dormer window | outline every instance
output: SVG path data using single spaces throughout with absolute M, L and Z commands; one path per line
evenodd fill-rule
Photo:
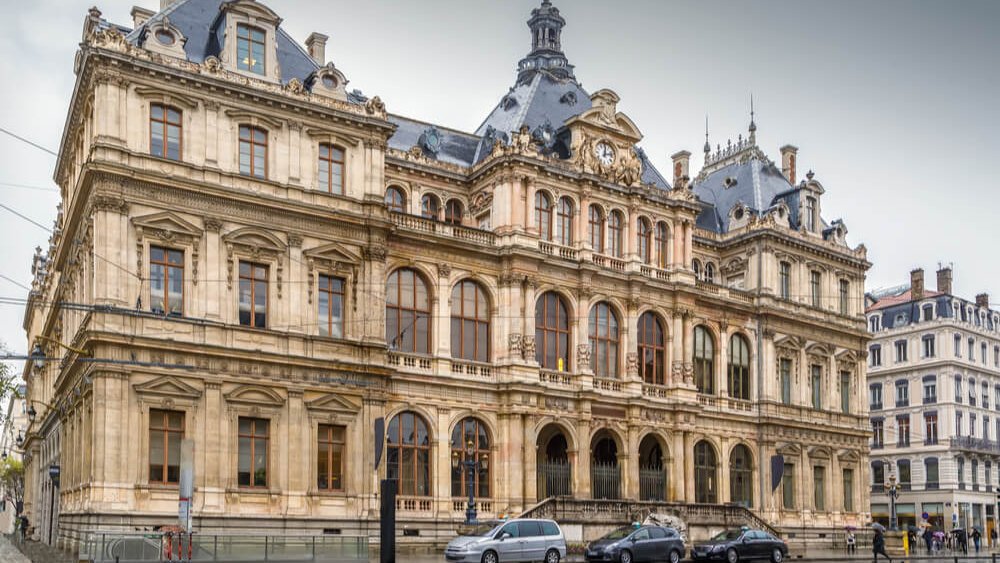
M 261 29 L 239 23 L 237 27 L 237 63 L 238 69 L 247 71 L 262 75 L 265 75 L 265 32 Z
M 805 215 L 804 219 L 805 223 L 805 229 L 810 232 L 816 232 L 816 199 L 812 197 L 806 197 Z

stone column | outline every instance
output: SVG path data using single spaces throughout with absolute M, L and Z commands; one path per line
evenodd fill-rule
M 731 493 L 730 454 L 733 441 L 727 437 L 720 440 L 719 477 L 718 502 L 723 503 L 732 502 Z
M 620 452 L 619 459 L 619 464 L 623 466 L 622 474 L 624 478 L 622 485 L 622 490 L 624 498 L 635 499 L 639 499 L 640 495 L 640 491 L 639 428 L 630 424 L 625 441 L 626 451 Z
M 684 267 L 689 268 L 692 263 L 693 241 L 693 224 L 688 220 L 684 220 Z
M 437 502 L 435 511 L 440 517 L 450 515 L 451 511 L 451 455 L 450 440 L 451 436 L 449 425 L 450 410 L 446 408 L 437 409 L 436 431 L 431 447 L 432 462 L 431 462 L 432 474 L 431 478 L 433 482 L 432 489 L 433 497 Z
M 524 507 L 537 501 L 537 455 L 538 451 L 535 434 L 532 427 L 533 423 L 528 414 L 516 415 L 520 420 L 519 424 L 521 431 L 521 449 L 523 457 L 523 499 Z
M 589 235 L 589 220 L 590 192 L 586 190 L 582 192 L 575 228 L 575 239 L 579 245 L 586 250 L 593 251 Z
M 514 199 L 515 208 L 519 211 L 513 217 L 522 218 L 523 231 L 529 234 L 535 235 L 539 235 L 537 227 L 537 219 L 535 216 L 535 195 L 537 190 L 534 180 L 528 177 L 524 177 L 516 181 L 519 185 L 518 194 Z
M 695 502 L 694 456 L 693 448 L 694 444 L 693 435 L 688 431 L 683 431 L 683 449 L 681 450 L 682 468 L 684 476 L 684 495 L 683 502 Z
M 715 365 L 720 366 L 716 369 L 718 383 L 717 387 L 719 396 L 724 398 L 730 396 L 728 371 L 729 347 L 729 340 L 727 334 L 727 328 L 725 324 L 721 324 L 719 332 L 718 359 Z
M 436 299 L 432 299 L 432 311 L 436 310 L 436 317 L 432 323 L 436 344 L 436 352 L 433 354 L 440 358 L 447 358 L 451 357 L 450 345 L 451 347 L 450 334 L 451 324 L 450 320 L 451 314 L 451 293 L 450 278 L 452 270 L 450 264 L 445 261 L 437 265 L 438 276 L 437 280 Z
M 302 141 L 301 134 L 302 124 L 291 120 L 288 124 L 288 143 L 287 147 L 288 157 L 288 181 L 292 184 L 301 184 L 303 179 L 302 176 Z M 306 173 L 307 179 L 312 179 L 310 174 Z M 307 154 L 313 152 L 310 149 Z M 311 166 L 305 170 L 311 170 Z
M 671 371 L 669 375 L 669 385 L 673 386 L 684 385 L 683 375 L 684 349 L 684 327 L 682 314 L 675 310 L 671 319 L 670 342 L 670 347 Z
M 592 498 L 591 475 L 591 452 L 590 435 L 591 425 L 589 420 L 581 420 L 576 423 L 577 442 L 574 446 L 574 450 L 569 453 L 570 461 L 575 484 L 573 494 L 577 498 Z

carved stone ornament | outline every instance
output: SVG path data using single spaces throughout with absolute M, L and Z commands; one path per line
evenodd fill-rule
M 308 94 L 304 84 L 297 78 L 292 78 L 286 86 L 286 90 L 291 93 L 297 95 L 303 95 Z
M 380 245 L 373 245 L 363 249 L 364 258 L 371 261 L 384 262 L 386 261 L 387 253 L 387 247 Z
M 452 270 L 452 266 L 447 263 L 441 263 L 437 265 L 438 276 L 442 278 L 446 278 L 450 277 Z
M 365 110 L 367 114 L 376 116 L 377 117 L 386 117 L 386 106 L 379 96 L 374 96 L 367 101 L 365 105 Z
M 221 61 L 217 57 L 213 56 L 209 56 L 203 61 L 203 66 L 207 72 L 212 73 L 217 73 L 221 70 L 222 66 Z
M 591 356 L 592 352 L 590 344 L 580 344 L 577 348 L 577 365 L 581 367 L 589 367 L 591 363 Z
M 97 195 L 92 198 L 92 206 L 95 211 L 107 211 L 122 214 L 127 214 L 129 207 L 129 203 L 120 197 L 104 195 Z
M 523 346 L 523 350 L 524 358 L 531 360 L 535 358 L 536 352 L 536 343 L 534 335 L 524 335 L 522 338 Z
M 684 382 L 689 385 L 693 385 L 694 381 L 694 367 L 693 363 L 684 363 Z
M 519 357 L 523 357 L 523 344 L 522 335 L 519 333 L 514 333 L 509 335 L 508 340 L 508 349 L 511 356 Z
M 628 376 L 633 377 L 638 377 L 639 373 L 639 358 L 637 352 L 629 352 L 626 356 L 626 372 Z
M 223 224 L 221 220 L 216 218 L 206 217 L 204 220 L 204 226 L 206 231 L 218 232 L 222 229 Z
M 473 197 L 469 212 L 474 215 L 491 207 L 493 200 L 493 192 L 481 191 Z

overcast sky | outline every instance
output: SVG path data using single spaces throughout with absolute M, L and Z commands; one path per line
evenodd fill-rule
M 1000 147 L 997 106 L 1000 89 L 1000 2 L 994 0 L 932 1 L 918 0 L 743 0 L 553 0 L 568 22 L 562 38 L 565 52 L 587 91 L 610 87 L 621 96 L 620 106 L 646 134 L 641 144 L 661 170 L 669 172 L 669 155 L 683 148 L 695 153 L 694 169 L 699 168 L 706 113 L 710 116 L 713 144 L 747 131 L 749 94 L 756 98 L 759 145 L 776 161 L 781 144 L 798 145 L 801 173 L 812 168 L 827 190 L 822 202 L 825 219 L 844 218 L 851 244 L 865 243 L 874 264 L 868 279 L 868 289 L 907 282 L 910 268 L 925 267 L 931 287 L 938 262 L 954 263 L 956 293 L 969 298 L 986 290 L 1000 303 L 1000 260 L 996 260 L 1000 184 L 995 173 Z M 347 86 L 382 98 L 391 112 L 472 132 L 514 82 L 516 62 L 529 51 L 528 14 L 541 0 L 273 0 L 267 3 L 284 18 L 283 27 L 302 42 L 313 30 L 329 35 L 328 55 L 352 82 Z M 86 11 L 95 2 L 109 20 L 129 25 L 133 0 L 36 0 L 5 3 L 6 31 L 0 35 L 0 126 L 57 151 L 74 80 L 72 69 Z M 59 196 L 52 181 L 54 157 L 0 133 L 0 202 L 48 226 L 54 218 Z M 47 247 L 47 232 L 0 208 L 0 274 L 28 286 L 34 246 Z M 0 339 L 16 352 L 26 351 L 22 307 L 0 304 Z M 0 297 L 25 297 L 26 290 L 0 276 Z M 158 9 L 158 0 L 140 0 L 143 7 Z

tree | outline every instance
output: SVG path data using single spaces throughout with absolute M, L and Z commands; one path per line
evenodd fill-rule
M 11 394 L 16 394 L 18 389 L 19 378 L 10 364 L 0 360 L 0 399 L 6 399 Z M 0 358 L 10 354 L 4 343 L 0 341 Z M 2 417 L 3 413 L 0 413 L 0 417 Z
M 21 509 L 23 507 L 24 493 L 24 467 L 22 461 L 9 456 L 0 463 L 0 486 L 3 490 L 3 498 L 13 503 L 15 509 Z

